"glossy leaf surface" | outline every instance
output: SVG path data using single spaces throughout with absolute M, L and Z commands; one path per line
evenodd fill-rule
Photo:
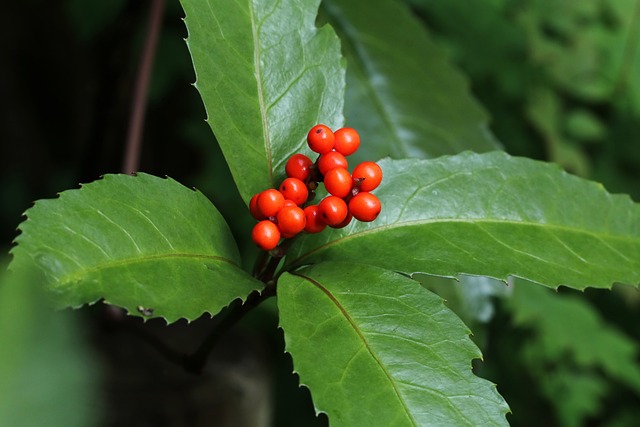
M 504 279 L 512 275 L 554 287 L 565 285 L 579 289 L 587 287 L 609 287 L 615 282 L 637 285 L 640 281 L 640 206 L 625 196 L 608 194 L 601 185 L 575 177 L 553 165 L 496 152 L 484 154 L 467 153 L 431 160 L 410 159 L 397 161 L 387 159 L 379 162 L 385 175 L 380 187 L 374 191 L 383 204 L 381 215 L 372 223 L 353 222 L 346 228 L 303 237 L 290 251 L 288 263 L 298 265 L 328 260 L 356 260 L 408 273 L 421 272 L 445 276 L 456 276 L 463 273 Z
M 139 173 L 136 177 L 125 175 L 109 175 L 80 189 L 65 191 L 57 199 L 41 200 L 26 212 L 27 220 L 20 225 L 21 233 L 16 240 L 18 244 L 13 250 L 12 269 L 35 268 L 44 272 L 46 284 L 55 296 L 60 306 L 78 306 L 104 298 L 106 302 L 124 307 L 132 314 L 150 317 L 163 317 L 170 322 L 180 318 L 194 319 L 206 312 L 214 314 L 237 298 L 243 298 L 262 284 L 239 268 L 239 253 L 229 229 L 223 218 L 205 196 L 172 180 Z
M 189 35 L 187 40 L 197 77 L 196 86 L 200 93 L 207 111 L 208 120 L 222 149 L 241 194 L 246 203 L 254 193 L 277 186 L 284 175 L 284 164 L 289 156 L 297 152 L 307 152 L 305 135 L 314 124 L 323 123 L 333 128 L 341 126 L 344 91 L 344 70 L 341 61 L 339 40 L 329 26 L 317 29 L 314 22 L 319 1 L 295 0 L 273 1 L 257 1 L 196 0 L 182 1 Z
M 365 142 L 360 152 L 354 156 L 360 160 L 374 160 L 388 155 L 394 158 L 411 157 L 434 157 L 445 154 L 456 154 L 465 150 L 480 152 L 498 149 L 499 145 L 488 128 L 488 115 L 470 93 L 468 81 L 448 60 L 441 48 L 433 42 L 423 26 L 402 2 L 387 0 L 372 3 L 366 0 L 329 0 L 322 3 L 329 20 L 342 40 L 347 63 L 347 96 L 345 102 L 345 114 L 348 125 L 359 130 Z
M 492 383 L 471 374 L 471 360 L 480 357 L 480 352 L 469 338 L 470 330 L 443 304 L 443 300 L 420 286 L 417 282 L 393 272 L 369 266 L 341 263 L 324 263 L 290 274 L 284 274 L 279 282 L 278 301 L 281 325 L 285 334 L 286 350 L 293 355 L 295 371 L 300 375 L 301 383 L 310 388 L 317 411 L 327 413 L 332 426 L 356 426 L 391 425 L 396 426 L 507 425 L 505 418 L 508 407 Z

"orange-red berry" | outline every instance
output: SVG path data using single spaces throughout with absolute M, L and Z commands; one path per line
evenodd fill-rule
M 252 197 L 249 204 L 249 209 L 252 216 L 258 221 L 266 219 L 266 218 L 260 211 L 257 205 L 257 201 L 259 194 L 259 193 L 252 196 Z
M 324 178 L 324 184 L 327 191 L 333 195 L 342 198 L 346 197 L 351 191 L 353 183 L 351 174 L 349 173 L 347 169 L 341 168 L 335 168 L 328 171 Z
M 260 193 L 259 194 L 256 202 L 256 206 L 263 215 L 268 218 L 270 217 L 274 217 L 283 206 L 284 204 L 285 198 L 281 192 L 277 190 L 273 189 L 267 189 Z
M 307 200 L 308 196 L 308 189 L 306 184 L 301 180 L 297 178 L 289 177 L 284 180 L 279 187 L 279 191 L 281 192 L 285 199 L 291 200 L 297 204 L 295 205 L 300 205 L 304 204 Z
M 358 133 L 355 129 L 346 127 L 337 130 L 334 134 L 335 138 L 334 146 L 334 150 L 344 155 L 344 156 L 348 156 L 356 152 L 359 147 L 360 143 L 360 137 Z
M 347 205 L 343 199 L 335 196 L 326 196 L 319 204 L 319 212 L 322 219 L 328 226 L 337 226 L 343 222 L 349 213 Z
M 333 228 L 338 229 L 346 227 L 351 221 L 353 219 L 353 215 L 349 212 L 348 211 L 346 218 L 339 224 L 334 226 L 330 226 Z
M 349 201 L 349 212 L 357 219 L 364 222 L 370 222 L 376 219 L 381 210 L 381 204 L 378 198 L 373 194 L 366 192 L 360 192 Z
M 317 153 L 322 154 L 329 152 L 333 149 L 335 140 L 334 134 L 329 127 L 322 124 L 319 124 L 313 127 L 312 127 L 307 136 L 307 141 L 309 146 L 311 150 Z
M 280 241 L 281 235 L 277 225 L 268 220 L 262 220 L 255 225 L 252 231 L 252 240 L 257 246 L 266 251 L 274 249 Z
M 323 176 L 326 175 L 329 170 L 340 167 L 341 168 L 348 169 L 348 162 L 345 156 L 335 151 L 330 151 L 330 152 L 323 154 L 319 157 L 317 165 L 320 172 Z
M 310 167 L 312 166 L 313 162 L 310 158 L 303 154 L 295 154 L 290 157 L 286 163 L 285 168 L 286 175 L 289 177 L 297 178 L 302 181 L 306 181 L 309 176 L 311 171 Z
M 286 206 L 279 211 L 276 218 L 278 227 L 283 237 L 289 238 L 294 236 L 301 232 L 305 228 L 306 222 L 306 217 L 304 212 L 299 206 Z
M 369 192 L 378 187 L 382 180 L 382 170 L 376 162 L 366 161 L 356 166 L 353 171 L 352 176 L 354 184 L 360 191 Z
M 311 205 L 304 208 L 304 212 L 306 217 L 305 231 L 309 233 L 318 233 L 322 231 L 326 228 L 327 224 L 323 220 L 320 214 L 318 205 Z

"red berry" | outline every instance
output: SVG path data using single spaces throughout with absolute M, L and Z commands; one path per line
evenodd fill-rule
M 249 205 L 249 209 L 252 216 L 259 221 L 263 220 L 267 218 L 262 214 L 258 208 L 257 203 L 257 201 L 259 194 L 255 194 L 251 199 Z
M 274 217 L 283 206 L 284 204 L 285 198 L 281 192 L 277 190 L 273 189 L 267 189 L 260 193 L 259 194 L 256 203 L 257 207 L 262 214 L 266 217 Z
M 348 163 L 345 157 L 341 154 L 335 151 L 331 151 L 321 155 L 318 160 L 318 168 L 320 172 L 323 176 L 326 175 L 329 170 L 340 167 L 348 170 Z
M 338 229 L 346 227 L 351 221 L 353 219 L 353 215 L 349 212 L 348 211 L 346 218 L 339 224 L 331 227 L 337 229 Z
M 308 196 L 308 189 L 306 185 L 301 179 L 295 178 L 290 177 L 285 179 L 280 185 L 279 190 L 281 192 L 285 199 L 291 200 L 297 204 L 295 205 L 300 205 L 304 204 L 307 200 Z
M 349 212 L 357 219 L 364 222 L 370 222 L 376 219 L 381 210 L 381 204 L 378 198 L 373 194 L 366 192 L 360 192 L 349 201 Z
M 279 243 L 281 235 L 277 225 L 268 220 L 262 220 L 255 225 L 252 231 L 252 240 L 257 246 L 266 251 L 274 249 Z
M 375 162 L 367 161 L 362 163 L 361 163 L 354 168 L 352 175 L 355 186 L 359 188 L 360 191 L 367 192 L 371 191 L 378 187 L 382 180 L 382 170 Z
M 306 217 L 305 231 L 309 233 L 318 233 L 324 230 L 327 224 L 323 220 L 320 214 L 318 205 L 311 205 L 304 208 L 304 212 Z
M 348 156 L 356 152 L 359 147 L 360 143 L 360 137 L 358 133 L 355 129 L 346 127 L 337 130 L 334 134 L 335 137 L 334 150 L 344 155 L 344 156 Z
M 295 154 L 289 158 L 285 166 L 286 175 L 289 177 L 299 178 L 302 181 L 306 181 L 309 176 L 311 171 L 310 168 L 313 162 L 310 158 L 305 155 L 301 154 Z
M 277 218 L 278 227 L 283 236 L 284 237 L 289 238 L 295 236 L 305 228 L 306 222 L 306 217 L 304 212 L 299 206 L 286 206 L 279 211 L 276 218 Z
M 344 200 L 335 196 L 326 196 L 319 204 L 319 212 L 322 219 L 328 226 L 336 226 L 343 222 L 347 216 L 348 212 L 349 212 L 346 204 Z
M 298 206 L 294 201 L 287 199 L 286 198 L 283 205 L 283 209 L 284 207 L 293 206 Z
M 334 146 L 335 137 L 333 133 L 330 128 L 322 124 L 319 124 L 311 128 L 307 136 L 307 141 L 309 146 L 311 150 L 317 153 L 322 154 L 326 153 L 332 150 Z
M 327 191 L 333 195 L 342 198 L 346 197 L 351 191 L 353 183 L 351 174 L 349 173 L 347 169 L 341 168 L 335 168 L 328 171 L 324 178 L 324 184 Z

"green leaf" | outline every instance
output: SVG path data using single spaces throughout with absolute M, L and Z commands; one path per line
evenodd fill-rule
M 364 265 L 341 263 L 326 263 L 283 275 L 278 283 L 278 304 L 281 325 L 285 335 L 286 351 L 290 352 L 302 383 L 310 388 L 316 411 L 327 413 L 332 426 L 398 426 L 507 425 L 505 417 L 508 407 L 491 383 L 472 374 L 470 360 L 481 357 L 480 350 L 470 341 L 468 328 L 443 304 L 443 300 L 420 286 L 417 282 L 390 271 Z
M 124 307 L 132 314 L 150 317 L 163 317 L 170 322 L 182 317 L 192 320 L 205 312 L 215 314 L 236 298 L 243 298 L 262 284 L 239 268 L 239 253 L 229 229 L 223 218 L 205 196 L 174 181 L 144 174 L 132 175 L 107 175 L 102 179 L 76 190 L 65 191 L 56 199 L 39 201 L 26 212 L 27 220 L 19 226 L 21 233 L 16 240 L 18 244 L 12 251 L 14 258 L 10 266 L 13 270 L 30 269 L 41 270 L 46 278 L 46 285 L 51 290 L 60 306 L 79 306 L 103 298 L 109 303 Z
M 101 415 L 100 406 L 96 404 L 98 398 L 99 372 L 95 356 L 83 339 L 82 328 L 66 312 L 53 312 L 46 302 L 32 277 L 2 274 L 0 286 L 0 397 L 0 425 L 18 427 L 48 426 L 53 427 L 78 427 L 94 425 Z
M 378 1 L 373 8 L 368 0 L 327 0 L 322 3 L 330 21 L 342 40 L 347 61 L 347 97 L 345 103 L 345 113 L 349 126 L 357 128 L 366 144 L 354 156 L 358 161 L 377 159 L 388 155 L 395 158 L 410 157 L 433 157 L 445 154 L 455 154 L 465 150 L 486 151 L 498 149 L 499 145 L 488 129 L 488 115 L 470 94 L 468 80 L 451 65 L 441 49 L 430 39 L 429 35 L 404 4 L 396 1 Z
M 579 289 L 589 287 L 610 287 L 613 282 L 636 284 L 640 283 L 640 207 L 625 196 L 608 194 L 601 185 L 566 173 L 554 165 L 496 152 L 484 154 L 467 153 L 430 160 L 384 160 L 379 163 L 385 175 L 383 182 L 375 192 L 382 202 L 382 213 L 373 223 L 353 221 L 345 228 L 302 237 L 290 250 L 288 265 L 299 265 L 328 260 L 356 260 L 407 273 L 419 272 L 452 277 L 462 274 L 487 276 L 505 280 L 509 276 L 517 276 L 552 287 L 564 285 Z
M 330 27 L 316 28 L 314 24 L 319 0 L 245 1 L 230 2 L 225 0 L 182 0 L 189 36 L 188 43 L 197 77 L 196 84 L 207 110 L 208 120 L 222 149 L 243 199 L 247 202 L 252 195 L 267 188 L 276 187 L 284 173 L 284 162 L 294 152 L 309 152 L 305 142 L 307 132 L 314 124 L 323 123 L 333 128 L 341 126 L 344 91 L 344 68 L 341 62 L 339 41 Z

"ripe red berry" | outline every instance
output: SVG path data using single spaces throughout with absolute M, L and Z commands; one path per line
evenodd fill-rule
M 306 185 L 301 179 L 295 178 L 290 177 L 285 179 L 280 185 L 279 190 L 281 192 L 285 199 L 291 200 L 297 204 L 295 205 L 300 205 L 304 204 L 307 200 L 308 196 L 308 189 Z
M 318 205 L 311 205 L 304 208 L 304 212 L 306 217 L 305 231 L 309 233 L 318 233 L 324 230 L 327 224 L 324 222 L 320 214 Z
M 322 154 L 326 153 L 332 150 L 334 146 L 335 137 L 333 133 L 330 128 L 322 124 L 319 124 L 313 127 L 312 127 L 307 136 L 307 141 L 309 146 L 311 150 L 317 153 Z
M 289 177 L 297 178 L 302 181 L 306 181 L 309 176 L 311 171 L 310 168 L 313 162 L 310 158 L 303 154 L 295 154 L 290 157 L 286 163 L 285 168 L 286 175 Z
M 322 219 L 328 226 L 336 226 L 343 222 L 347 216 L 348 212 L 348 208 L 344 200 L 335 196 L 326 196 L 319 204 L 319 212 Z
M 304 212 L 299 206 L 286 206 L 279 211 L 276 218 L 278 227 L 283 237 L 290 238 L 298 234 L 305 228 L 306 222 L 306 217 Z
M 318 160 L 318 168 L 320 172 L 323 176 L 326 175 L 329 170 L 340 167 L 348 170 L 348 164 L 347 160 L 345 156 L 335 151 L 331 151 L 321 155 Z
M 369 192 L 378 187 L 382 180 L 383 174 L 381 169 L 375 162 L 367 161 L 362 163 L 361 163 L 354 168 L 352 175 L 355 186 L 359 188 L 360 191 L 365 192 Z
M 348 156 L 356 152 L 359 147 L 360 143 L 360 137 L 358 133 L 355 129 L 346 127 L 337 130 L 334 134 L 335 137 L 334 150 L 344 155 L 344 156 Z
M 257 207 L 262 214 L 266 217 L 274 217 L 283 206 L 284 204 L 285 198 L 281 192 L 277 190 L 273 189 L 268 189 L 259 193 L 256 203 Z
M 324 178 L 324 184 L 327 191 L 333 195 L 342 198 L 346 197 L 351 191 L 353 183 L 351 174 L 349 173 L 347 169 L 341 168 L 335 168 L 328 171 Z
M 252 240 L 257 246 L 266 251 L 274 249 L 279 243 L 281 235 L 277 225 L 268 220 L 262 220 L 255 225 L 252 231 Z
M 257 203 L 257 199 L 259 195 L 259 193 L 253 196 L 250 201 L 249 205 L 249 209 L 252 216 L 258 221 L 266 219 L 266 217 L 262 214 L 258 208 Z
M 376 219 L 381 210 L 381 204 L 378 198 L 373 194 L 366 192 L 360 192 L 349 201 L 349 212 L 357 219 L 364 222 L 370 222 Z
M 338 229 L 346 227 L 351 221 L 353 219 L 353 215 L 349 212 L 348 211 L 346 218 L 339 224 L 331 227 L 337 229 Z

